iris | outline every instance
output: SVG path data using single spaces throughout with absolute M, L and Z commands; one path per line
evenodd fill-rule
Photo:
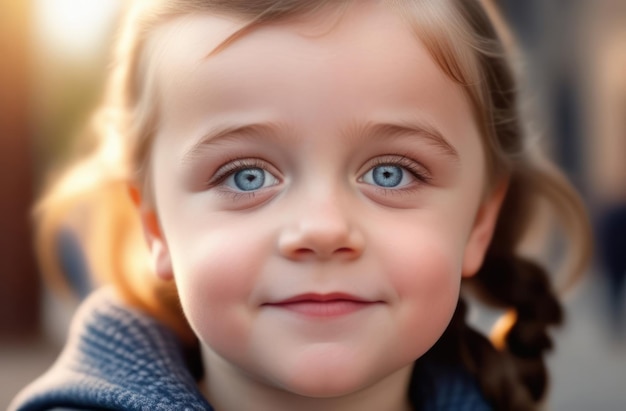
M 372 171 L 372 177 L 374 182 L 378 185 L 389 188 L 398 186 L 401 182 L 403 177 L 403 171 L 401 167 L 390 165 L 384 165 L 375 167 Z
M 243 191 L 250 191 L 257 190 L 263 187 L 265 183 L 265 171 L 260 168 L 248 168 L 239 171 L 234 174 L 234 182 L 237 188 Z

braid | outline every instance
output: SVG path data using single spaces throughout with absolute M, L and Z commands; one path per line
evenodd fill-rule
M 440 340 L 427 354 L 431 358 L 440 363 L 447 364 L 462 364 L 466 369 L 477 381 L 486 399 L 493 405 L 495 410 L 520 411 L 531 411 L 536 410 L 536 405 L 528 391 L 520 383 L 515 364 L 511 357 L 505 352 L 498 351 L 486 337 L 469 326 L 466 321 L 467 305 L 462 297 L 459 301 L 450 324 Z
M 532 212 L 537 209 L 536 199 L 541 196 L 534 183 L 542 176 L 546 182 L 550 176 L 535 170 L 535 174 L 519 172 L 512 174 L 508 192 L 501 210 L 499 219 L 482 267 L 474 276 L 465 280 L 468 287 L 486 304 L 509 311 L 496 328 L 491 342 L 473 330 L 457 331 L 456 337 L 460 342 L 459 352 L 465 352 L 462 362 L 477 378 L 485 395 L 497 409 L 512 410 L 536 410 L 546 394 L 548 382 L 548 374 L 543 355 L 554 346 L 548 332 L 549 327 L 562 324 L 564 317 L 563 310 L 545 269 L 533 261 L 518 256 L 517 249 L 525 230 L 532 218 Z M 457 313 L 462 317 L 449 327 L 459 330 L 469 329 L 464 320 L 464 308 Z M 560 199 L 555 200 L 546 195 L 558 211 L 567 202 Z M 564 186 L 563 190 L 568 190 L 568 186 Z
M 514 313 L 512 324 L 508 330 L 504 330 L 501 340 L 503 347 L 509 353 L 515 364 L 519 378 L 528 390 L 534 401 L 540 401 L 546 392 L 547 380 L 547 371 L 543 358 L 544 352 L 552 348 L 553 344 L 548 332 L 548 327 L 562 324 L 564 315 L 562 307 L 552 288 L 546 272 L 542 267 L 531 261 L 516 256 L 502 257 L 490 256 L 476 276 L 471 282 L 475 290 L 487 301 L 497 306 L 512 309 Z
M 460 299 L 450 324 L 440 340 L 427 355 L 442 363 L 461 363 L 477 380 L 486 399 L 498 410 L 531 411 L 537 409 L 546 392 L 549 375 L 542 355 L 553 346 L 547 327 L 562 324 L 564 315 L 562 308 L 553 290 L 545 270 L 536 263 L 514 255 L 503 256 L 495 255 L 492 248 L 480 270 L 467 284 L 480 299 L 495 307 L 511 310 L 504 318 L 510 322 L 501 330 L 501 335 L 493 338 L 493 343 L 466 323 L 467 305 L 464 300 Z

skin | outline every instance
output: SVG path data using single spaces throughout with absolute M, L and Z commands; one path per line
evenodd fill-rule
M 334 410 L 410 410 L 405 394 L 413 362 L 434 344 L 446 328 L 457 303 L 461 277 L 473 275 L 482 262 L 505 189 L 487 190 L 484 149 L 470 106 L 461 88 L 444 75 L 404 21 L 392 10 L 377 2 L 357 2 L 342 14 L 327 10 L 315 16 L 257 28 L 215 54 L 210 52 L 242 23 L 211 15 L 182 16 L 163 25 L 151 36 L 151 59 L 159 92 L 160 123 L 150 157 L 155 202 L 138 201 L 156 273 L 165 281 L 176 281 L 185 314 L 203 346 L 207 374 L 206 395 L 217 410 Z M 242 191 L 235 178 L 247 172 L 258 173 L 247 182 L 257 183 L 260 172 L 266 180 L 259 190 Z M 403 175 L 398 186 L 382 187 L 374 172 Z M 277 304 L 304 293 L 315 293 L 312 303 Z M 341 301 L 330 293 L 344 293 L 365 302 Z

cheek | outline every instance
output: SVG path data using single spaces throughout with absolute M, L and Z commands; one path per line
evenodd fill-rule
M 446 221 L 433 213 L 425 213 L 412 220 L 416 223 L 407 224 L 405 220 L 385 224 L 386 229 L 374 237 L 382 240 L 375 247 L 382 252 L 379 258 L 386 266 L 389 277 L 399 294 L 412 293 L 422 294 L 426 297 L 439 294 L 449 288 L 458 288 L 461 278 L 461 269 L 467 235 L 463 230 L 459 230 L 457 222 Z
M 463 251 L 462 242 L 450 235 L 446 235 L 446 230 L 437 230 L 440 226 L 431 223 L 432 229 L 425 222 L 413 231 L 404 228 L 404 236 L 398 236 L 395 241 L 389 242 L 385 249 L 386 272 L 400 307 L 399 318 L 401 322 L 402 341 L 421 342 L 420 355 L 437 341 L 446 328 L 453 314 L 458 300 L 461 280 L 461 266 Z M 418 349 L 415 346 L 407 349 Z
M 235 225 L 226 230 L 214 229 L 204 231 L 203 235 L 174 243 L 187 245 L 179 250 L 171 250 L 175 276 L 183 309 L 193 329 L 205 344 L 209 345 L 219 352 L 221 347 L 228 347 L 237 344 L 237 350 L 245 351 L 249 339 L 248 332 L 251 328 L 252 314 L 250 297 L 262 269 L 264 252 L 262 242 L 246 229 L 246 235 L 241 235 Z
M 443 323 L 444 329 L 452 314 L 459 296 L 461 277 L 460 264 L 455 262 L 459 259 L 455 256 L 450 256 L 448 251 L 431 243 L 418 248 L 411 254 L 405 254 L 402 265 L 395 270 L 396 275 L 391 278 L 394 288 L 398 294 L 398 298 L 404 302 L 407 317 L 422 322 L 421 327 L 429 327 L 440 328 Z
M 447 295 L 446 291 L 452 288 L 452 291 L 459 286 L 461 277 L 461 248 L 457 251 L 448 244 L 438 244 L 436 240 L 430 239 L 418 245 L 414 243 L 412 247 L 399 248 L 390 252 L 388 257 L 390 278 L 400 297 L 407 296 L 412 298 L 421 297 L 425 299 L 434 299 L 435 295 Z

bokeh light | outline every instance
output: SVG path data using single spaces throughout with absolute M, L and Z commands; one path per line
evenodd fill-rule
M 37 43 L 45 46 L 64 56 L 83 59 L 93 56 L 94 52 L 101 52 L 93 46 L 101 43 L 104 39 L 118 13 L 121 4 L 120 0 L 34 0 L 34 19 L 35 35 Z

